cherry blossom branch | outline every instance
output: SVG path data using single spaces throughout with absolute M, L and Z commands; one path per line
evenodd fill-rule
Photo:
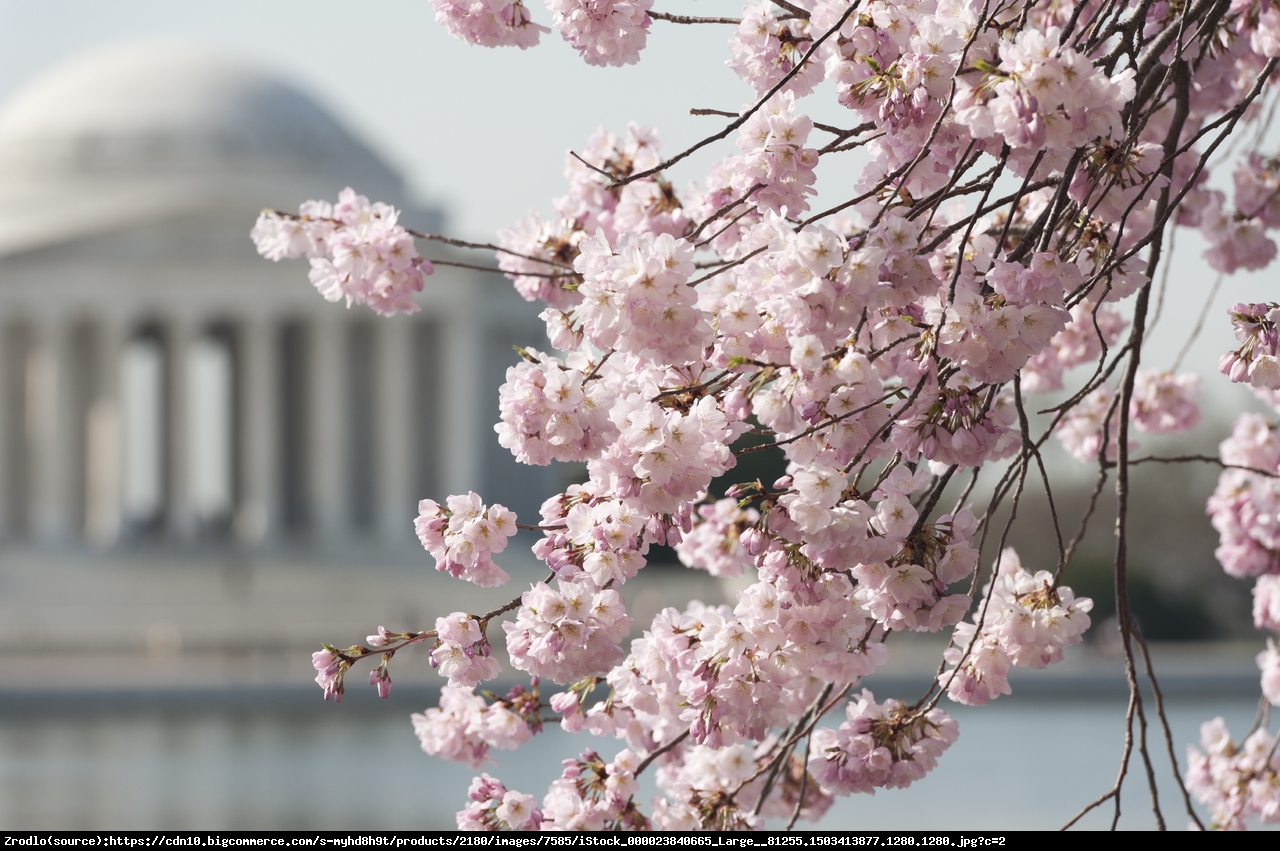
M 792 814 L 785 829 L 789 831 L 793 829 L 801 813 L 807 789 L 809 774 L 807 767 L 809 760 L 812 742 L 812 733 L 805 740 L 805 749 L 802 761 L 802 770 L 797 800 Z
M 1202 831 L 1206 828 L 1195 811 L 1179 767 L 1174 745 L 1171 727 L 1165 711 L 1163 694 L 1153 667 L 1147 642 L 1139 630 L 1135 635 L 1142 653 L 1148 679 L 1152 687 L 1156 708 L 1173 774 L 1184 802 L 1185 809 L 1195 825 Z
M 427 516 L 418 531 L 441 569 L 472 580 L 450 546 L 485 548 L 494 533 L 474 520 L 492 510 L 506 540 L 518 529 L 544 533 L 536 554 L 560 568 L 560 590 L 520 610 L 521 639 L 507 643 L 518 668 L 580 685 L 589 660 L 592 682 L 623 650 L 613 634 L 597 656 L 575 622 L 565 633 L 546 613 L 589 604 L 622 633 L 626 614 L 615 594 L 647 542 L 737 559 L 707 569 L 784 566 L 807 582 L 851 583 L 833 602 L 870 613 L 861 641 L 839 639 L 850 653 L 867 653 L 926 609 L 877 609 L 874 564 L 836 570 L 812 529 L 867 534 L 887 569 L 932 572 L 924 594 L 962 582 L 940 571 L 943 548 L 965 564 L 969 598 L 932 613 L 930 624 L 956 625 L 929 689 L 913 705 L 894 708 L 889 739 L 936 710 L 942 697 L 979 704 L 1008 691 L 1000 659 L 1019 665 L 1028 646 L 1003 645 L 1009 605 L 1073 606 L 1063 579 L 1116 469 L 1115 597 L 1128 697 L 1120 767 L 1113 786 L 1067 824 L 1110 801 L 1116 826 L 1133 753 L 1141 757 L 1157 825 L 1164 827 L 1140 677 L 1153 683 L 1155 714 L 1171 759 L 1174 745 L 1153 663 L 1127 594 L 1131 466 L 1198 461 L 1275 478 L 1280 474 L 1204 456 L 1131 457 L 1130 429 L 1159 430 L 1153 383 L 1174 379 L 1139 366 L 1164 298 L 1151 316 L 1150 299 L 1182 203 L 1213 211 L 1197 225 L 1208 235 L 1219 215 L 1265 240 L 1277 194 L 1272 160 L 1250 161 L 1252 204 L 1238 186 L 1234 212 L 1189 193 L 1222 150 L 1233 151 L 1238 127 L 1257 123 L 1279 33 L 1257 27 L 1254 8 L 1229 13 L 1227 1 L 1083 0 L 1061 8 L 1007 0 L 986 0 L 963 32 L 947 23 L 936 60 L 950 77 L 913 84 L 906 48 L 862 54 L 865 31 L 884 30 L 850 4 L 820 39 L 801 35 L 765 10 L 760 32 L 786 64 L 763 67 L 734 34 L 735 67 L 756 92 L 743 112 L 695 109 L 727 126 L 661 163 L 652 133 L 631 129 L 625 143 L 603 132 L 570 158 L 571 196 L 551 222 L 531 216 L 501 238 L 516 250 L 440 237 L 443 242 L 530 260 L 537 273 L 506 270 L 524 297 L 548 301 L 548 337 L 563 355 L 523 354 L 503 390 L 501 441 L 521 462 L 588 461 L 591 482 L 544 503 L 545 524 L 523 524 L 470 494 Z M 696 790 L 673 806 L 707 826 L 753 826 L 767 804 L 800 790 L 787 827 L 800 819 L 810 780 L 839 795 L 857 756 L 815 726 L 852 688 L 829 681 L 801 714 L 774 716 L 742 783 Z M 392 215 L 348 190 L 334 208 L 345 223 L 336 230 L 265 224 L 254 239 L 271 259 L 308 253 L 317 289 L 392 313 L 378 288 L 400 286 L 410 310 L 425 267 Z M 715 749 L 719 729 L 743 737 L 749 704 L 714 698 L 697 707 L 697 722 L 639 762 L 621 756 L 609 776 L 635 776 L 665 753 L 673 771 L 684 771 L 681 741 Z M 1043 484 L 1055 535 L 1057 566 L 1031 578 L 1008 544 L 1032 474 Z M 1091 496 L 1069 541 L 1042 447 L 1053 434 L 1097 474 Z M 808 211 L 820 158 L 868 144 L 874 163 L 824 211 Z M 685 205 L 661 172 L 739 128 L 741 152 L 721 161 Z M 736 456 L 778 449 L 792 466 L 774 489 L 756 479 L 704 500 Z M 1034 432 L 1024 390 L 1058 390 L 1064 369 L 1088 363 L 1091 375 Z M 822 75 L 858 120 L 812 124 L 793 106 Z M 674 629 L 709 678 L 736 677 L 748 691 L 759 683 L 712 650 L 700 627 Z M 1273 318 L 1232 316 L 1248 340 L 1232 357 L 1278 356 L 1247 323 L 1274 333 Z M 750 643 L 772 616 L 751 611 L 745 597 L 733 614 L 732 641 Z M 429 634 L 407 633 L 384 648 L 331 651 L 340 673 L 364 655 L 393 653 Z M 586 756 L 578 795 L 602 803 L 606 762 Z M 475 826 L 503 826 L 506 789 L 468 809 Z M 933 516 L 963 466 L 973 468 L 948 524 Z M 521 605 L 520 598 L 481 616 L 457 614 L 469 635 Z M 626 662 L 641 682 L 669 675 L 678 661 Z M 599 34 L 565 25 L 563 34 L 593 63 Z M 630 680 L 589 712 L 633 711 Z M 993 479 L 983 513 L 974 519 L 968 500 L 988 465 Z M 1040 61 L 1071 69 L 1031 93 L 1028 81 Z M 550 629 L 564 641 L 550 662 L 526 652 Z M 554 701 L 566 721 L 582 721 L 587 692 Z M 1137 292 L 1134 321 L 1123 345 L 1116 303 Z M 644 818 L 629 799 L 604 824 L 641 826 Z M 1230 38 L 1250 76 L 1231 76 L 1219 38 Z M 651 14 L 674 24 L 741 24 L 740 19 Z M 1189 813 L 1203 771 L 1184 779 L 1173 769 Z M 1066 20 L 1055 48 L 1026 50 L 1031 41 Z M 1175 368 L 1200 334 L 1218 289 L 1216 283 Z M 1231 95 L 1192 100 L 1205 75 Z M 468 739 L 473 755 L 511 742 Z M 818 149 L 804 146 L 815 128 L 833 137 Z M 647 711 L 629 717 L 656 741 Z M 901 24 L 914 28 L 918 9 L 903 7 Z M 781 0 L 775 6 L 800 19 L 809 13 Z M 745 432 L 765 438 L 761 446 L 740 446 Z M 750 784 L 755 808 L 735 803 Z M 541 704 L 520 717 L 536 728 Z M 457 715 L 431 735 L 462 728 Z M 836 560 L 862 559 L 855 543 Z M 490 272 L 488 264 L 441 263 Z M 843 10 L 821 9 L 824 25 Z
M 609 186 L 609 190 L 616 190 L 634 181 L 652 176 L 683 160 L 702 148 L 726 137 L 741 126 L 778 92 L 782 90 L 803 67 L 825 41 L 839 30 L 861 3 L 861 0 L 855 0 L 834 25 L 814 41 L 799 61 L 773 86 L 750 107 L 718 133 L 708 136 L 676 155 L 647 170 L 635 173 L 616 181 Z
M 463 240 L 432 233 L 406 229 L 408 233 L 417 238 L 463 248 L 492 251 L 531 261 L 564 268 L 572 270 L 572 264 L 566 263 L 545 258 L 513 251 L 502 246 L 489 243 L 480 243 Z
M 650 18 L 680 24 L 725 24 L 738 25 L 742 22 L 740 18 L 724 17 L 704 17 L 668 14 L 651 10 L 647 13 Z
M 735 455 L 740 456 L 783 446 L 820 432 L 843 420 L 864 412 L 899 395 L 900 389 L 895 389 L 876 400 L 858 408 L 832 418 L 809 428 L 795 436 L 770 443 L 747 447 L 734 451 Z
M 709 216 L 694 229 L 687 237 L 690 241 L 694 241 L 710 223 L 716 220 L 736 207 L 746 202 L 750 196 L 766 185 L 758 182 L 738 198 L 723 205 Z M 701 246 L 709 243 L 713 237 L 703 243 L 694 243 Z
M 476 618 L 480 622 L 482 632 L 489 621 L 521 606 L 523 594 L 507 603 L 484 614 Z M 550 583 L 556 576 L 555 571 L 551 571 L 542 581 L 544 583 Z
M 852 686 L 846 684 L 838 695 L 824 706 L 823 704 L 834 688 L 835 683 L 827 683 L 824 689 L 796 723 L 796 732 L 784 741 L 779 744 L 776 756 L 769 760 L 737 785 L 726 797 L 726 801 L 731 803 L 744 788 L 780 763 L 795 743 L 811 732 L 816 725 L 836 704 L 840 702 Z M 814 712 L 819 706 L 821 711 Z
M 694 287 L 711 279 L 726 271 L 744 263 L 767 250 L 767 246 L 761 246 L 745 255 L 737 260 L 723 265 L 719 268 L 712 272 L 688 283 L 688 286 Z
M 568 154 L 589 169 L 605 177 L 606 179 L 613 180 L 615 175 L 589 162 L 573 150 L 569 150 Z
M 1273 470 L 1268 470 L 1247 466 L 1227 463 L 1216 457 L 1197 454 L 1174 456 L 1145 456 L 1129 461 L 1130 465 L 1145 463 L 1176 463 L 1201 462 L 1213 464 L 1223 469 L 1240 469 L 1258 475 L 1274 478 L 1280 478 L 1280 474 Z
M 435 258 L 423 258 L 435 266 L 443 266 L 469 269 L 506 275 L 507 271 L 497 267 L 485 266 L 456 261 L 443 260 Z M 524 276 L 554 279 L 579 277 L 576 273 L 570 272 L 547 273 L 528 271 L 518 273 Z
M 415 238 L 439 242 L 452 246 L 503 253 L 531 261 L 572 270 L 572 265 L 540 257 L 515 252 L 501 246 L 490 243 L 477 243 L 437 234 L 407 228 L 403 230 Z M 265 212 L 288 221 L 318 221 L 340 226 L 345 223 L 337 219 L 330 218 L 306 216 L 268 208 Z M 431 261 L 443 265 L 462 265 L 451 261 Z M 485 271 L 503 271 L 486 267 L 469 267 L 480 268 Z M 531 275 L 536 273 L 521 273 Z
M 690 734 L 690 730 L 686 730 L 678 736 L 648 754 L 638 765 L 634 773 L 635 776 L 638 776 L 652 763 L 659 757 L 672 750 L 688 738 Z
M 1058 555 L 1058 564 L 1055 570 L 1055 589 L 1057 585 L 1057 577 L 1067 563 L 1066 554 L 1062 533 L 1052 489 L 1044 462 L 1038 446 L 1031 440 L 1029 421 L 1026 413 L 1022 394 L 1021 373 L 1015 375 L 1013 386 L 1015 406 L 1019 417 L 1019 428 L 1023 443 L 1024 452 L 1029 452 L 1035 459 L 1044 487 L 1054 529 Z
M 810 19 L 810 12 L 800 7 L 795 5 L 787 0 L 769 0 L 774 4 L 790 13 L 793 17 L 804 19 Z
M 1108 268 L 1116 268 L 1150 244 L 1157 233 L 1161 233 L 1169 217 L 1195 185 L 1213 151 L 1233 132 L 1236 124 L 1245 111 L 1261 91 L 1262 87 L 1275 69 L 1280 60 L 1274 58 L 1269 60 L 1256 78 L 1253 89 L 1226 114 L 1202 128 L 1187 144 L 1165 158 L 1170 167 L 1177 157 L 1190 150 L 1196 141 L 1225 122 L 1226 127 L 1212 142 L 1193 168 L 1190 176 L 1184 186 L 1166 207 L 1162 214 L 1154 219 L 1150 232 L 1139 240 L 1125 252 L 1110 262 Z

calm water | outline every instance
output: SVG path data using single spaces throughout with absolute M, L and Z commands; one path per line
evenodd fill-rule
M 406 715 L 418 707 L 404 701 L 391 712 L 345 703 L 339 706 L 133 710 L 62 706 L 51 712 L 28 709 L 0 714 L 0 828 L 244 829 L 402 829 L 451 827 L 473 771 L 426 756 L 418 748 Z M 931 775 L 911 788 L 839 800 L 822 824 L 823 828 L 1056 828 L 1110 785 L 1116 773 L 1122 740 L 1123 703 L 1112 700 L 1017 699 L 1014 695 L 982 710 L 949 707 L 961 725 L 961 736 Z M 559 772 L 558 761 L 590 745 L 612 754 L 617 744 L 549 730 L 514 754 L 504 753 L 488 771 L 514 788 L 539 795 Z M 1251 723 L 1257 704 L 1238 698 L 1215 702 L 1183 699 L 1172 702 L 1170 713 L 1180 760 L 1204 719 L 1223 714 L 1237 737 Z M 1140 778 L 1133 776 L 1124 798 L 1125 826 L 1152 827 L 1149 796 Z M 1171 781 L 1164 782 L 1161 801 L 1171 828 L 1187 825 Z M 1167 774 L 1167 760 L 1159 743 L 1157 769 Z M 1104 826 L 1101 816 L 1088 824 Z

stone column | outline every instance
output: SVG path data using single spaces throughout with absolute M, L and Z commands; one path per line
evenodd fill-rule
M 280 436 L 278 324 L 271 318 L 255 317 L 242 322 L 237 328 L 239 360 L 237 374 L 237 391 L 240 417 L 239 464 L 240 495 L 234 518 L 234 535 L 243 545 L 256 546 L 270 540 L 278 528 L 280 505 L 280 483 L 281 463 L 278 455 Z
M 376 475 L 378 520 L 383 541 L 392 546 L 405 546 L 413 541 L 413 519 L 416 515 L 417 499 L 413 492 L 414 466 L 412 416 L 413 404 L 412 323 L 409 317 L 400 316 L 378 323 L 376 365 L 378 414 L 375 425 L 377 434 Z
M 346 488 L 348 465 L 348 425 L 346 389 L 348 332 L 344 318 L 329 309 L 313 321 L 309 329 L 311 345 L 309 416 L 312 439 L 310 445 L 310 484 L 313 489 L 310 502 L 315 512 L 316 529 L 321 539 L 331 543 L 343 543 L 350 530 Z
M 164 328 L 166 359 L 165 382 L 166 392 L 165 409 L 168 429 L 166 452 L 167 503 L 166 522 L 168 534 L 187 542 L 194 538 L 197 530 L 197 521 L 191 498 L 190 432 L 190 417 L 191 409 L 189 380 L 190 370 L 188 362 L 191 348 L 198 330 L 196 323 L 186 316 L 169 321 Z
M 33 338 L 25 366 L 26 437 L 32 468 L 31 499 L 35 536 L 41 542 L 51 544 L 65 543 L 71 538 L 73 519 L 76 515 L 74 461 L 80 455 L 74 442 L 78 435 L 73 420 L 73 393 L 70 378 L 71 363 L 70 326 L 60 319 L 44 316 L 35 324 Z
M 22 503 L 25 499 L 22 486 L 23 440 L 23 424 L 21 420 L 24 410 L 22 398 L 23 386 L 21 370 L 25 333 L 17 322 L 8 321 L 0 325 L 0 540 L 13 541 L 20 537 L 22 522 Z
M 121 462 L 123 455 L 120 400 L 121 355 L 125 336 L 125 323 L 117 317 L 107 316 L 98 322 L 95 334 L 95 354 L 85 419 L 85 539 L 94 546 L 109 547 L 119 536 L 121 517 Z

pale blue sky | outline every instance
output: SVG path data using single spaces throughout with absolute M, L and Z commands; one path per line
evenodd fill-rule
M 455 41 L 435 24 L 429 0 L 366 0 L 356 3 L 327 0 L 221 0 L 216 4 L 152 0 L 0 0 L 0 100 L 53 64 L 94 47 L 131 39 L 177 36 L 219 48 L 289 77 L 328 105 L 406 174 L 416 194 L 443 203 L 451 213 L 451 229 L 459 235 L 485 239 L 532 208 L 549 211 L 550 199 L 564 192 L 562 165 L 565 149 L 580 146 L 601 123 L 619 132 L 632 119 L 658 127 L 669 154 L 719 126 L 721 119 L 688 117 L 689 106 L 736 109 L 751 93 L 724 64 L 729 27 L 686 27 L 656 22 L 641 64 L 620 69 L 587 67 L 554 32 L 530 51 L 478 49 Z M 1148 358 L 1153 366 L 1168 366 L 1193 324 L 1215 275 L 1200 261 L 1197 235 L 1182 231 L 1164 314 Z M 1223 308 L 1237 300 L 1272 300 L 1280 297 L 1280 270 L 1236 277 L 1225 282 L 1202 335 L 1183 365 L 1203 371 L 1210 393 L 1232 408 L 1245 393 L 1214 376 L 1217 356 L 1232 344 Z M 655 8 L 680 13 L 735 14 L 735 0 L 658 0 Z M 702 175 L 709 164 L 729 152 L 725 142 L 715 152 L 693 158 L 674 174 L 678 186 Z M 823 163 L 818 177 L 829 185 L 849 186 L 855 161 Z M 846 125 L 849 115 L 820 95 L 803 102 L 820 119 Z M 550 14 L 537 2 L 530 4 L 538 21 L 549 22 Z M 834 190 L 819 201 L 840 199 Z
M 359 3 L 318 0 L 219 0 L 218 4 L 145 0 L 30 0 L 0 3 L 0 99 L 50 65 L 98 45 L 157 36 L 186 38 L 219 48 L 286 75 L 318 97 L 403 170 L 417 193 L 445 203 L 452 210 L 454 227 L 472 237 L 487 236 L 535 206 L 549 210 L 549 199 L 564 192 L 562 164 L 566 148 L 579 147 L 601 123 L 621 131 L 631 119 L 658 126 L 671 149 L 704 128 L 717 129 L 720 118 L 689 118 L 689 105 L 734 109 L 751 94 L 723 64 L 723 40 L 731 31 L 660 24 L 650 42 L 649 63 L 623 68 L 588 68 L 555 32 L 531 50 L 476 48 L 457 41 L 435 24 L 429 0 L 363 0 Z M 684 9 L 718 11 L 706 2 L 680 1 Z M 676 61 L 692 69 L 686 74 L 660 73 Z M 712 160 L 706 156 L 680 180 L 700 174 Z M 547 24 L 551 15 L 536 2 L 534 15 Z

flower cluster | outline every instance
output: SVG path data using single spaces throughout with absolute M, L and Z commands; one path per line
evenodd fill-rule
M 485 773 L 472 780 L 468 795 L 470 803 L 457 814 L 457 826 L 459 830 L 475 831 L 520 830 L 540 830 L 543 819 L 541 811 L 537 808 L 534 796 L 507 789 L 502 782 Z
M 978 552 L 970 543 L 977 523 L 967 507 L 956 516 L 943 515 L 931 526 L 922 525 L 920 530 L 903 542 L 902 549 L 886 563 L 878 562 L 857 565 L 852 572 L 859 582 L 855 597 L 875 619 L 887 629 L 935 632 L 958 622 L 968 611 L 971 601 L 967 593 L 949 594 L 950 586 L 971 574 L 977 562 Z M 881 503 L 882 509 L 890 500 Z
M 510 702 L 501 701 L 490 704 L 470 688 L 447 685 L 442 688 L 438 706 L 412 715 L 413 728 L 424 752 L 476 768 L 485 764 L 491 747 L 506 750 L 514 749 L 529 739 L 532 733 L 529 723 L 517 710 L 521 708 L 521 694 L 510 695 Z
M 1280 633 L 1280 574 L 1265 574 L 1257 577 L 1253 593 L 1253 620 L 1255 628 Z
M 607 676 L 614 690 L 613 711 L 629 712 L 639 730 L 618 726 L 621 735 L 659 742 L 671 739 L 673 731 L 688 730 L 693 741 L 716 749 L 747 739 L 762 739 L 770 727 L 800 716 L 828 682 L 852 683 L 888 660 L 883 644 L 864 641 L 871 634 L 872 622 L 851 600 L 851 584 L 840 574 L 824 574 L 805 583 L 779 559 L 765 559 L 761 581 L 741 592 L 735 610 L 693 603 L 682 613 L 670 608 L 659 614 L 643 637 L 633 642 L 630 655 Z
M 694 402 L 671 395 L 659 397 L 654 393 L 636 393 L 618 399 L 610 413 L 619 436 L 600 456 L 587 464 L 592 481 L 604 485 L 607 495 L 626 502 L 646 515 L 690 517 L 691 505 L 705 498 L 710 481 L 735 466 L 736 460 L 728 446 L 748 427 L 744 422 L 731 420 L 711 396 Z
M 552 783 L 542 803 L 543 819 L 542 830 L 641 830 L 650 828 L 648 820 L 640 813 L 633 800 L 638 788 L 635 771 L 640 761 L 639 756 L 624 748 L 607 764 L 593 751 L 585 751 L 576 759 L 564 760 L 561 777 Z
M 1195 400 L 1200 390 L 1200 376 L 1192 373 L 1185 373 L 1176 376 L 1169 371 L 1141 370 L 1136 373 L 1132 397 L 1130 403 L 1130 416 L 1134 425 L 1142 431 L 1158 434 L 1178 434 L 1192 429 L 1200 421 L 1200 412 Z
M 454 2 L 450 0 L 432 0 L 436 21 L 455 37 L 470 43 L 487 47 L 514 46 L 524 49 L 536 45 L 542 33 L 549 32 L 548 28 L 532 21 L 522 0 L 473 0 L 469 2 Z
M 859 698 L 849 703 L 846 709 L 846 720 L 835 729 L 821 728 L 814 733 L 808 768 L 825 791 L 841 796 L 857 793 L 874 793 L 876 788 L 905 788 L 926 775 L 936 764 L 938 758 L 959 736 L 958 724 L 941 710 L 917 711 L 893 699 L 877 704 L 871 691 L 863 690 Z
M 562 579 L 584 582 L 595 588 L 604 588 L 616 583 L 620 585 L 635 575 L 644 564 L 650 532 L 662 531 L 626 502 L 593 494 L 591 486 L 572 486 L 561 496 L 551 498 L 541 508 L 546 536 L 534 546 L 534 554 L 543 560 Z
M 640 51 L 644 48 L 651 21 L 647 13 L 652 5 L 652 0 L 548 0 L 547 6 L 554 14 L 554 25 L 568 42 L 573 45 L 588 64 L 615 66 L 633 64 L 638 61 Z
M 1248 154 L 1239 164 L 1234 174 L 1234 210 L 1228 206 L 1224 193 L 1218 190 L 1202 190 L 1199 194 L 1200 205 L 1187 214 L 1188 224 L 1195 223 L 1209 245 L 1205 252 L 1205 258 L 1211 267 L 1228 274 L 1240 269 L 1255 270 L 1265 268 L 1276 257 L 1277 246 L 1266 232 L 1280 227 L 1280 158 L 1266 157 L 1255 151 Z
M 472 492 L 448 497 L 445 507 L 427 498 L 419 502 L 419 515 L 415 521 L 415 531 L 423 546 L 436 559 L 436 569 L 484 588 L 503 584 L 510 578 L 492 559 L 492 554 L 503 552 L 510 537 L 516 534 L 516 515 L 497 503 L 487 508 L 476 493 Z
M 433 273 L 432 264 L 418 255 L 412 237 L 398 222 L 399 212 L 384 203 L 372 203 L 348 187 L 339 194 L 338 202 L 308 201 L 301 206 L 298 217 L 264 210 L 250 233 L 261 256 L 274 261 L 305 256 L 311 260 L 310 281 L 327 301 L 365 304 L 378 313 L 385 316 L 418 311 L 412 295 L 423 289 L 425 275 Z
M 1274 738 L 1264 729 L 1255 730 L 1241 743 L 1233 742 L 1222 718 L 1218 717 L 1201 725 L 1201 749 L 1188 745 L 1187 790 L 1199 801 L 1209 807 L 1212 818 L 1212 826 L 1219 829 L 1244 829 L 1247 819 L 1256 814 L 1264 824 L 1280 822 L 1280 754 L 1276 751 Z
M 497 660 L 491 656 L 492 649 L 477 618 L 461 611 L 436 619 L 437 644 L 430 656 L 432 666 L 448 679 L 450 686 L 470 688 L 482 681 L 492 679 L 501 673 L 501 667 Z
M 1093 607 L 1092 599 L 1075 597 L 1070 588 L 1056 584 L 1053 575 L 1045 570 L 1032 574 L 1023 567 L 1017 553 L 1011 548 L 1005 548 L 995 568 L 996 574 L 984 589 L 986 598 L 971 622 L 958 624 L 944 658 L 954 666 L 938 676 L 952 701 L 970 705 L 983 705 L 1002 694 L 1010 693 L 1007 676 L 1010 666 L 1042 668 L 1061 660 L 1064 648 L 1080 642 L 1090 623 L 1088 613 Z
M 778 19 L 763 3 L 748 3 L 736 33 L 728 42 L 732 57 L 727 63 L 739 77 L 752 86 L 757 95 L 762 95 L 779 83 L 799 63 L 811 46 L 811 22 L 803 18 Z M 809 94 L 815 85 L 823 79 L 824 71 L 822 63 L 813 58 L 787 83 L 786 90 L 801 96 Z
M 350 662 L 332 648 L 327 647 L 312 654 L 312 663 L 317 672 L 316 683 L 322 687 L 324 700 L 331 698 L 336 702 L 340 702 L 344 692 L 344 675 L 350 667 Z
M 1110 77 L 1074 48 L 1060 44 L 1061 30 L 1054 25 L 1041 30 L 1029 28 L 998 44 L 999 64 L 989 62 L 975 63 L 984 73 L 977 79 L 957 75 L 956 118 L 977 139 L 1000 136 L 1010 147 L 1066 151 L 1122 129 L 1120 110 L 1135 95 L 1134 69 L 1126 69 Z
M 612 589 L 599 590 L 590 582 L 558 581 L 556 590 L 544 583 L 537 584 L 523 594 L 515 622 L 503 623 L 507 638 L 507 647 L 514 666 L 535 676 L 549 678 L 560 685 L 588 675 L 607 671 L 622 659 L 623 653 L 618 644 L 628 633 L 633 622 L 626 614 L 620 593 Z
M 1022 390 L 1029 393 L 1043 393 L 1062 390 L 1065 370 L 1084 364 L 1096 363 L 1104 350 L 1115 346 L 1128 323 L 1117 311 L 1102 304 L 1096 304 L 1086 299 L 1074 306 L 1070 311 L 1071 321 L 1051 339 L 1049 344 L 1026 363 L 1021 372 Z
M 1267 648 L 1256 656 L 1256 661 L 1261 673 L 1261 686 L 1264 697 L 1274 706 L 1280 707 L 1280 649 L 1278 649 L 1274 640 L 1269 638 L 1267 644 Z
M 679 751 L 679 759 L 669 759 L 658 768 L 657 783 L 666 796 L 656 800 L 653 819 L 655 828 L 666 830 L 697 830 L 705 825 L 725 829 L 762 829 L 765 818 L 789 818 L 798 811 L 799 817 L 811 821 L 819 820 L 833 802 L 833 796 L 819 786 L 799 755 L 789 754 L 772 776 L 771 793 L 758 813 L 739 803 L 758 800 L 766 784 L 766 777 L 759 773 L 758 766 L 771 764 L 779 758 L 782 742 L 772 736 L 756 745 L 741 743 L 717 749 L 699 745 L 683 746 Z
M 674 548 L 682 563 L 690 567 L 705 570 L 713 576 L 724 577 L 737 577 L 754 564 L 754 560 L 741 541 L 743 533 L 754 526 L 760 518 L 759 512 L 752 508 L 740 508 L 736 499 L 726 498 L 699 507 L 693 527 Z
M 795 93 L 787 92 L 776 95 L 742 125 L 736 145 L 744 154 L 726 160 L 722 167 L 732 175 L 729 183 L 737 198 L 747 198 L 750 205 L 762 211 L 777 213 L 785 210 L 793 216 L 808 210 L 808 197 L 814 194 L 815 175 L 813 170 L 817 163 L 817 150 L 805 146 L 814 124 L 809 117 L 795 113 Z
M 1105 452 L 1106 461 L 1115 461 L 1118 455 L 1119 405 L 1114 388 L 1107 384 L 1102 384 L 1085 396 L 1066 416 L 1056 433 L 1064 448 L 1075 458 L 1083 463 L 1096 462 L 1100 452 Z M 1129 449 L 1135 448 L 1136 443 L 1130 438 Z
M 696 307 L 697 293 L 687 285 L 693 270 L 693 246 L 684 239 L 676 239 L 667 234 L 622 235 L 613 248 L 601 229 L 582 243 L 573 267 L 584 279 L 578 290 L 581 301 L 573 313 L 587 340 L 599 349 L 627 352 L 662 363 L 677 363 L 700 360 L 703 348 L 710 342 L 711 330 L 707 317 Z
M 512 227 L 499 232 L 498 264 L 525 299 L 546 301 L 556 311 L 566 310 L 582 301 L 577 289 L 580 279 L 573 268 L 584 241 L 602 229 L 611 246 L 622 233 L 683 235 L 692 227 L 687 211 L 668 180 L 660 174 L 632 181 L 617 189 L 613 183 L 650 170 L 659 164 L 659 143 L 652 129 L 632 123 L 622 139 L 602 127 L 592 136 L 583 150 L 565 159 L 565 172 L 570 184 L 570 193 L 553 201 L 556 215 L 547 221 L 532 211 Z M 564 320 L 554 311 L 543 318 Z
M 617 430 L 608 417 L 613 395 L 602 381 L 586 382 L 592 366 L 578 353 L 571 354 L 566 362 L 527 348 L 520 364 L 507 370 L 507 379 L 499 391 L 500 423 L 495 426 L 500 445 L 512 451 L 520 463 L 546 465 L 553 461 L 580 461 L 595 456 L 617 436 Z
M 993 393 L 983 394 L 963 385 L 953 388 L 941 388 L 931 385 L 921 396 L 921 400 L 908 416 L 896 421 L 890 442 L 905 453 L 922 455 L 925 459 L 942 465 L 979 466 L 985 461 L 1007 456 L 1017 446 L 1009 429 L 1014 412 L 1010 406 L 993 406 Z
M 1234 382 L 1241 383 L 1246 382 L 1256 388 L 1280 389 L 1280 360 L 1277 356 L 1277 345 L 1280 340 L 1277 324 L 1280 320 L 1280 304 L 1253 304 L 1237 303 L 1229 310 L 1236 339 L 1242 344 L 1238 349 L 1225 353 L 1219 360 L 1219 370 Z
M 1079 286 L 1082 276 L 1075 265 L 1062 262 L 1053 252 L 1038 252 L 1028 266 L 996 260 L 984 278 L 964 276 L 957 286 L 954 299 L 940 289 L 936 297 L 924 299 L 925 319 L 930 325 L 942 326 L 937 340 L 939 353 L 951 358 L 976 380 L 991 384 L 1008 382 L 1033 354 L 1043 351 L 1054 336 L 1064 330 L 1071 316 L 1063 307 L 1063 294 Z
M 1257 270 L 1264 268 L 1275 258 L 1277 250 L 1275 243 L 1266 235 L 1266 227 L 1261 219 L 1245 217 L 1227 207 L 1221 191 L 1209 190 L 1204 193 L 1205 201 L 1202 208 L 1196 214 L 1200 232 L 1210 246 L 1205 252 L 1205 259 L 1212 268 L 1224 273 L 1232 273 L 1240 269 Z
M 1246 469 L 1226 469 L 1221 475 L 1216 489 L 1208 502 L 1206 510 L 1220 536 L 1220 542 L 1215 554 L 1227 574 L 1240 578 L 1280 572 L 1280 525 L 1275 521 L 1280 509 L 1280 478 L 1250 472 Z M 1280 436 L 1273 425 L 1260 415 L 1246 412 L 1237 418 L 1231 436 L 1221 443 L 1219 453 L 1223 462 L 1237 467 L 1280 473 Z

